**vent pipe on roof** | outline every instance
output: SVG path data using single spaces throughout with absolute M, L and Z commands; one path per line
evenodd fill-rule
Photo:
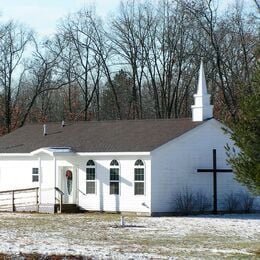
M 65 122 L 66 121 L 62 120 L 62 127 L 65 127 Z
M 45 123 L 43 126 L 43 135 L 46 136 L 47 134 L 47 125 Z

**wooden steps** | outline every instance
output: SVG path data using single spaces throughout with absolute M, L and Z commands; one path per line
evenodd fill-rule
M 81 211 L 78 205 L 76 204 L 62 204 L 61 209 L 60 211 L 60 206 L 59 204 L 55 204 L 55 213 L 80 213 Z

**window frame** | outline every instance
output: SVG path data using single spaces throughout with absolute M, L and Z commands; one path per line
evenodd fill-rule
M 85 178 L 86 182 L 86 194 L 89 195 L 96 195 L 97 189 L 96 191 L 96 164 L 93 159 L 92 161 L 91 159 L 87 161 L 86 166 L 86 172 L 85 170 L 86 176 Z M 88 169 L 94 169 L 94 176 L 95 178 L 93 179 L 88 179 Z M 88 183 L 94 183 L 94 192 L 88 192 Z M 88 163 L 93 162 L 90 164 Z
M 32 170 L 32 182 L 39 182 L 39 167 L 33 167 Z M 34 177 L 37 177 L 37 180 L 34 180 Z M 37 173 L 34 172 L 34 170 L 37 170 Z
M 146 180 L 145 164 L 143 160 L 139 159 L 137 159 L 134 164 L 134 196 L 145 196 L 146 192 L 145 186 Z M 136 169 L 143 169 L 143 180 L 136 180 Z M 136 184 L 140 184 L 138 183 L 143 184 L 143 194 L 137 194 L 136 191 Z M 138 164 L 141 162 L 143 164 Z
M 109 170 L 109 194 L 112 195 L 120 195 L 121 188 L 120 185 L 121 176 L 120 175 L 120 165 L 118 161 L 119 160 L 114 159 L 112 161 L 111 159 Z M 118 180 L 111 180 L 111 170 L 114 169 L 118 170 Z M 111 184 L 113 183 L 117 183 L 118 187 L 118 193 L 111 193 Z

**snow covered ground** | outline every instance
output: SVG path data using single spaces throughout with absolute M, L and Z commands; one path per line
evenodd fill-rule
M 206 258 L 241 257 L 260 256 L 260 214 L 244 215 L 232 215 L 181 217 L 125 217 L 126 228 L 120 227 L 120 215 L 114 214 L 63 214 L 59 215 L 10 213 L 0 213 L 0 253 L 10 254 L 29 253 L 75 255 L 82 255 L 92 257 L 96 259 L 152 259 Z

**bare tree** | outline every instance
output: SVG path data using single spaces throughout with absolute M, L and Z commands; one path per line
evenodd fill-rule
M 73 65 L 73 72 L 75 79 L 83 94 L 83 99 L 84 107 L 82 111 L 84 114 L 84 120 L 88 120 L 88 110 L 90 106 L 98 87 L 101 75 L 101 61 L 95 50 L 97 48 L 93 42 L 95 38 L 95 28 L 93 28 L 93 23 L 98 23 L 98 20 L 94 19 L 95 15 L 95 11 L 91 10 L 82 9 L 72 17 L 70 17 L 67 21 L 63 23 L 62 29 L 63 33 L 63 37 L 67 44 L 72 47 L 71 51 L 76 61 Z M 72 61 L 71 57 L 66 61 Z
M 153 94 L 154 104 L 157 118 L 164 118 L 177 117 L 181 116 L 183 104 L 187 100 L 190 94 L 189 87 L 197 64 L 192 66 L 192 58 L 191 54 L 194 50 L 191 40 L 191 24 L 187 15 L 181 6 L 176 3 L 167 1 L 161 1 L 159 6 L 154 13 L 154 8 L 148 5 L 145 9 L 147 11 L 143 15 L 147 29 L 147 35 L 141 42 L 144 54 L 145 64 L 144 74 L 146 78 L 148 86 Z M 185 75 L 185 80 L 182 79 Z
M 250 67 L 254 58 L 252 55 L 253 53 L 252 43 L 255 42 L 254 33 L 251 33 L 248 26 L 246 33 L 245 29 L 246 23 L 240 12 L 242 7 L 237 4 L 236 8 L 233 8 L 233 13 L 227 13 L 225 17 L 218 15 L 217 2 L 212 0 L 206 0 L 196 3 L 194 1 L 184 0 L 178 1 L 190 15 L 198 31 L 205 41 L 198 44 L 204 49 L 204 56 L 206 56 L 208 60 L 211 60 L 211 66 L 216 76 L 211 80 L 215 86 L 215 99 L 222 100 L 221 107 L 226 107 L 227 112 L 233 119 L 236 118 L 238 110 L 238 102 L 239 91 L 237 87 L 242 76 L 244 81 L 249 82 L 250 76 Z
M 120 58 L 125 65 L 130 67 L 130 74 L 132 78 L 132 93 L 131 102 L 132 118 L 143 118 L 142 97 L 142 87 L 144 76 L 145 62 L 146 64 L 144 47 L 143 43 L 148 35 L 149 29 L 149 25 L 144 17 L 148 3 L 136 5 L 134 1 L 130 1 L 126 3 L 121 2 L 119 15 L 112 21 L 112 33 L 110 37 L 112 43 L 114 47 L 113 50 Z
M 73 89 L 75 86 L 76 79 L 76 75 L 75 70 L 77 66 L 77 61 L 72 41 L 68 40 L 66 32 L 65 32 L 61 29 L 62 30 L 58 30 L 58 31 L 54 37 L 53 42 L 52 52 L 58 54 L 56 53 L 60 53 L 60 62 L 56 65 L 60 68 L 59 69 L 68 83 L 67 90 L 68 95 L 67 102 L 68 110 L 69 114 L 72 114 L 77 111 L 73 111 L 72 104 Z
M 259 12 L 260 12 L 260 2 L 257 0 L 253 0 Z
M 32 109 L 36 102 L 38 97 L 40 97 L 46 101 L 46 94 L 48 97 L 48 92 L 57 90 L 64 86 L 68 83 L 62 76 L 57 65 L 60 60 L 60 52 L 56 53 L 50 52 L 50 41 L 44 42 L 43 46 L 39 46 L 35 40 L 35 51 L 33 54 L 33 58 L 28 65 L 28 70 L 27 83 L 29 87 L 27 89 L 27 94 L 30 98 L 28 100 L 26 108 L 22 116 L 20 126 L 24 125 Z M 41 111 L 43 111 L 45 106 L 43 104 Z M 42 117 L 47 116 L 43 113 L 44 114 L 39 116 Z
M 104 74 L 107 80 L 109 88 L 111 88 L 116 106 L 117 114 L 117 119 L 122 119 L 121 107 L 116 89 L 116 87 L 113 81 L 113 75 L 114 71 L 113 70 L 114 66 L 117 66 L 114 61 L 112 42 L 110 41 L 109 32 L 106 32 L 101 23 L 97 23 L 92 18 L 92 26 L 95 32 L 92 36 L 94 46 L 95 46 L 93 50 L 94 50 L 100 60 L 103 71 Z
M 15 95 L 19 90 L 20 83 L 15 84 L 15 74 L 18 75 L 18 82 L 20 82 L 23 75 L 23 69 L 22 62 L 24 55 L 25 49 L 31 40 L 32 36 L 32 33 L 23 27 L 12 21 L 3 25 L 2 30 L 2 36 L 0 39 L 0 88 L 3 92 L 3 96 L 4 102 L 3 106 L 4 114 L 4 124 L 5 130 L 8 134 L 12 128 L 12 109 Z M 22 71 L 20 74 L 20 80 L 19 77 L 19 71 Z
M 69 120 L 114 119 L 127 119 L 187 117 L 191 116 L 191 106 L 197 82 L 197 73 L 201 58 L 203 58 L 207 73 L 207 82 L 214 106 L 214 116 L 223 119 L 235 118 L 239 110 L 238 102 L 241 97 L 253 91 L 250 83 L 256 58 L 254 52 L 259 37 L 258 32 L 257 16 L 245 12 L 243 6 L 238 2 L 230 9 L 219 12 L 218 8 L 219 0 L 204 0 L 200 1 L 182 0 L 137 1 L 129 0 L 122 2 L 118 13 L 107 21 L 102 21 L 96 14 L 94 8 L 85 8 L 65 18 L 58 28 L 56 34 L 40 44 L 32 37 L 32 33 L 12 21 L 0 26 L 0 132 L 4 125 L 4 131 L 8 132 L 30 120 L 59 120 L 63 117 Z M 33 41 L 35 45 L 35 51 L 25 53 L 26 48 Z

